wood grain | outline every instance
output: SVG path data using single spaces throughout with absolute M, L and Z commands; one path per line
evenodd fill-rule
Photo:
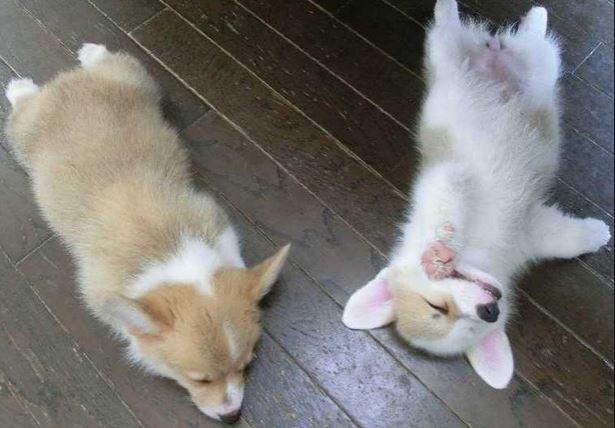
M 382 108 L 408 127 L 413 125 L 417 115 L 424 88 L 424 83 L 418 76 L 391 58 L 384 55 L 365 40 L 307 0 L 292 1 L 278 0 L 239 0 L 242 4 L 333 72 L 374 101 Z
M 367 170 L 362 163 L 352 157 L 329 136 L 298 113 L 263 84 L 172 12 L 165 11 L 132 34 L 136 39 L 190 85 L 222 114 L 228 117 L 275 159 L 302 181 L 328 205 L 351 221 L 371 239 L 386 248 L 391 244 L 389 231 L 394 230 L 403 213 L 406 199 L 378 176 Z M 382 228 L 375 229 L 369 225 L 379 223 Z
M 313 61 L 302 52 L 236 3 L 226 0 L 170 0 L 166 3 L 184 17 L 224 50 L 302 112 L 316 122 L 360 158 L 399 188 L 405 189 L 409 181 L 409 176 L 393 176 L 388 173 L 398 164 L 399 160 L 412 152 L 414 162 L 407 168 L 408 173 L 416 168 L 417 154 L 410 143 L 410 132 L 392 119 L 380 109 L 363 97 L 342 81 L 332 77 L 328 70 Z
M 107 384 L 74 341 L 60 326 L 23 279 L 13 269 L 4 255 L 0 253 L 0 275 L 3 279 L 0 291 L 0 368 L 5 384 L 10 384 L 14 394 L 42 426 L 63 428 L 110 427 L 125 428 L 142 426 L 117 395 L 113 387 Z

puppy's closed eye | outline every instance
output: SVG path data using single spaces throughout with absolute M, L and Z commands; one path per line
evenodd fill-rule
M 435 304 L 425 299 L 425 302 L 433 309 L 444 315 L 448 315 L 449 313 L 449 309 L 447 304 L 446 303 L 440 304 Z

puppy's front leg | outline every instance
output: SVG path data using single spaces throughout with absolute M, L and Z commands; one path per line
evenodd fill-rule
M 403 242 L 398 255 L 406 259 L 422 264 L 428 276 L 436 279 L 448 276 L 454 268 L 454 263 L 457 252 L 463 247 L 466 224 L 470 216 L 468 212 L 472 200 L 471 177 L 463 167 L 455 163 L 443 163 L 434 165 L 424 171 L 416 185 L 411 214 L 409 223 L 405 226 Z

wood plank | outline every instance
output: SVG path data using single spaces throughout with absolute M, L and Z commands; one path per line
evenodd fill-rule
M 0 146 L 0 246 L 4 248 L 11 261 L 17 262 L 52 235 L 45 222 L 41 217 L 33 200 L 27 176 L 1 144 Z
M 597 40 L 601 40 L 613 47 L 614 29 L 614 10 L 613 3 L 609 1 L 599 0 L 580 0 L 572 2 L 564 0 L 542 0 L 540 3 L 549 9 L 552 14 L 565 21 L 568 26 L 573 26 L 578 28 L 585 33 L 588 39 Z
M 270 335 L 266 334 L 262 337 L 257 353 L 257 357 L 250 370 L 250 375 L 245 393 L 247 398 L 242 412 L 253 427 L 261 427 L 265 428 L 298 426 L 305 427 L 357 427 L 354 423 L 327 397 L 320 387 L 307 376 L 288 355 L 285 350 L 272 339 Z
M 0 253 L 0 275 L 3 279 L 0 289 L 0 371 L 14 390 L 14 395 L 19 397 L 33 416 L 45 427 L 109 427 L 126 428 L 143 426 L 127 408 L 117 395 L 115 389 L 106 382 L 71 338 L 58 324 L 25 281 L 14 270 L 4 255 Z
M 613 154 L 572 129 L 565 128 L 564 143 L 560 168 L 560 175 L 563 180 L 592 201 L 611 215 L 614 213 L 614 158 Z
M 411 126 L 416 119 L 420 103 L 415 102 L 423 97 L 424 83 L 417 75 L 388 56 L 383 54 L 366 41 L 324 12 L 317 6 L 305 0 L 294 1 L 276 0 L 240 0 L 241 3 L 329 69 L 371 99 L 402 123 Z
M 410 132 L 346 84 L 332 76 L 328 70 L 319 65 L 236 3 L 226 0 L 168 0 L 167 4 L 189 21 L 213 41 L 310 118 L 315 121 L 360 158 L 399 188 L 405 189 L 409 181 L 409 173 L 416 169 L 417 156 L 409 142 L 411 137 Z M 404 158 L 410 153 L 414 153 L 413 162 L 406 170 L 406 176 L 388 174 L 399 162 L 399 158 Z
M 612 98 L 614 94 L 614 64 L 613 49 L 601 43 L 591 56 L 573 73 L 595 87 L 603 91 Z
M 369 0 L 353 0 L 336 14 L 337 18 L 349 26 L 407 67 L 419 74 L 422 70 L 423 52 L 425 35 L 424 28 L 416 21 L 409 19 L 385 2 Z
M 106 328 L 90 316 L 73 287 L 75 274 L 72 260 L 55 238 L 20 265 L 20 269 L 35 289 L 79 343 L 81 348 L 100 370 L 116 387 L 123 398 L 147 427 L 183 427 L 188 426 L 217 427 L 222 425 L 211 420 L 199 412 L 189 399 L 186 392 L 172 381 L 148 375 L 130 366 L 123 356 L 122 344 L 111 339 Z M 244 419 L 238 426 L 243 428 L 254 427 L 289 426 L 296 417 L 307 421 L 316 414 L 333 426 L 353 426 L 331 400 L 321 393 L 301 369 L 270 339 L 265 338 L 259 347 L 257 362 L 250 371 L 244 406 Z M 295 380 L 292 385 L 288 385 L 288 378 Z M 280 409 L 294 409 L 292 413 Z M 303 397 L 302 401 L 296 401 L 296 397 Z M 260 387 L 252 384 L 262 382 Z
M 575 129 L 613 154 L 614 117 L 613 104 L 613 99 L 604 93 L 590 86 L 585 82 L 579 78 L 568 73 L 562 80 L 562 85 L 564 112 L 563 119 Z
M 577 264 L 564 261 L 552 261 L 540 264 L 531 270 L 529 274 L 519 281 L 519 286 L 536 301 L 546 308 L 556 318 L 571 329 L 593 347 L 606 359 L 612 363 L 614 350 L 613 337 L 614 312 L 613 301 L 613 288 L 608 286 L 599 278 Z
M 40 426 L 33 417 L 26 409 L 22 403 L 14 393 L 15 389 L 12 385 L 8 383 L 6 374 L 0 369 L 0 426 L 7 428 L 35 428 Z
M 341 306 L 352 292 L 372 277 L 386 261 L 379 252 L 368 244 L 335 214 L 323 206 L 298 183 L 219 117 L 210 113 L 186 131 L 185 135 L 191 149 L 196 168 L 208 185 L 225 195 L 237 208 L 246 213 L 258 228 L 277 243 L 293 242 L 293 259 Z M 496 424 L 506 426 L 569 424 L 567 419 L 529 384 L 517 377 L 509 389 L 499 392 L 492 391 L 477 378 L 464 360 L 447 361 L 435 360 L 412 352 L 388 331 L 374 333 L 397 358 L 404 362 L 421 380 L 472 426 L 492 426 Z M 583 379 L 570 379 L 558 392 L 567 397 L 574 393 L 575 383 Z M 555 354 L 570 352 L 570 346 L 577 350 L 580 345 L 571 342 L 566 349 L 549 349 Z M 582 353 L 584 366 L 597 359 Z M 576 364 L 573 360 L 567 368 L 576 374 Z M 559 387 L 552 381 L 542 383 L 546 387 Z M 468 396 L 481 396 L 481 401 L 464 399 Z M 537 325 L 537 338 L 544 327 Z M 557 372 L 549 372 L 546 376 L 557 377 Z M 604 382 L 610 372 L 605 372 Z
M 58 71 L 69 68 L 72 64 L 72 53 L 51 33 L 38 21 L 32 18 L 17 0 L 7 0 L 0 3 L 0 49 L 0 56 L 20 74 L 27 73 L 22 77 L 30 77 L 38 83 L 43 82 L 53 77 Z M 1 98 L 5 99 L 3 93 Z
M 343 7 L 352 0 L 314 0 L 314 2 L 332 13 L 335 13 Z
M 333 146 L 326 145 L 326 138 L 317 130 L 302 121 L 302 117 L 290 110 L 265 87 L 229 58 L 225 56 L 172 12 L 164 12 L 135 32 L 135 37 L 208 100 L 223 114 L 228 117 L 274 158 L 287 169 L 332 209 L 339 214 L 379 249 L 386 253 L 397 233 L 397 223 L 403 216 L 407 202 L 383 182 L 377 180 L 358 165 L 350 164 L 351 160 Z M 612 332 L 613 326 L 595 318 L 597 328 Z M 218 88 L 236 87 L 235 96 L 227 97 Z M 582 273 L 586 269 L 577 262 L 571 262 Z M 202 63 L 195 62 L 193 58 L 200 58 Z M 217 72 L 223 67 L 224 73 Z
M 173 12 L 164 12 L 133 33 L 136 40 L 153 53 L 222 113 L 229 118 L 275 159 L 289 169 L 326 203 L 350 221 L 372 240 L 387 248 L 391 244 L 389 231 L 394 230 L 404 211 L 399 208 L 406 205 L 406 198 L 377 176 L 367 171 L 361 163 L 350 157 L 327 135 L 290 107 L 253 76 L 190 27 Z M 373 228 L 371 224 L 380 224 L 382 228 Z
M 164 9 L 164 5 L 157 0 L 132 0 L 128 1 L 124 0 L 87 0 L 91 3 L 94 4 L 100 9 L 105 11 L 105 15 L 125 31 L 129 32 L 159 12 Z
M 166 97 L 163 103 L 165 114 L 172 123 L 180 128 L 189 124 L 206 112 L 206 107 L 193 94 L 129 39 L 121 30 L 108 20 L 91 5 L 80 0 L 24 0 L 20 2 L 34 18 L 44 21 L 45 27 L 65 46 L 74 54 L 83 43 L 103 43 L 111 50 L 121 49 L 134 55 L 143 62 L 150 72 L 161 86 Z M 37 55 L 35 46 L 29 55 Z M 31 67 L 24 67 L 26 71 Z
M 20 167 L 13 159 L 8 151 L 8 143 L 3 131 L 0 131 L 0 202 L 0 245 L 8 255 L 11 261 L 15 263 L 47 239 L 51 234 L 33 202 L 26 175 Z M 5 121 L 10 111 L 10 107 L 8 101 L 4 95 L 6 84 L 15 76 L 11 69 L 4 63 L 0 61 L 0 126 L 4 126 Z M 6 5 L 0 5 L 0 15 L 7 11 Z M 4 25 L 0 25 L 0 40 L 2 40 L 2 34 Z M 4 43 L 0 41 L 0 55 L 3 50 Z

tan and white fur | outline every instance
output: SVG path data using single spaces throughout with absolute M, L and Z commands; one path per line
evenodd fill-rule
M 276 280 L 288 254 L 288 246 L 256 267 L 246 268 L 242 259 L 237 235 L 226 214 L 212 197 L 193 188 L 188 158 L 175 130 L 167 124 L 161 113 L 158 87 L 139 62 L 126 54 L 108 52 L 104 46 L 85 44 L 79 52 L 80 67 L 63 73 L 41 88 L 28 79 L 13 80 L 9 85 L 6 94 L 13 107 L 6 129 L 14 153 L 30 175 L 35 196 L 46 219 L 67 245 L 76 260 L 80 291 L 90 310 L 128 341 L 129 358 L 153 373 L 173 379 L 188 390 L 194 403 L 208 416 L 226 422 L 238 420 L 244 392 L 244 369 L 253 357 L 253 350 L 261 333 L 258 304 Z
M 513 358 L 505 327 L 512 313 L 514 280 L 531 262 L 553 258 L 571 258 L 598 250 L 610 240 L 609 228 L 600 220 L 572 218 L 546 202 L 558 165 L 560 146 L 558 85 L 560 54 L 556 40 L 547 33 L 547 11 L 539 7 L 533 8 L 522 20 L 517 30 L 506 29 L 492 36 L 483 24 L 460 20 L 456 1 L 438 0 L 435 9 L 435 21 L 428 31 L 426 46 L 426 74 L 429 90 L 423 106 L 418 136 L 423 157 L 421 172 L 414 186 L 410 212 L 399 244 L 393 252 L 389 266 L 351 297 L 345 309 L 343 322 L 352 329 L 372 329 L 396 321 L 397 330 L 411 345 L 437 355 L 466 354 L 475 371 L 494 388 L 505 388 L 513 374 Z

